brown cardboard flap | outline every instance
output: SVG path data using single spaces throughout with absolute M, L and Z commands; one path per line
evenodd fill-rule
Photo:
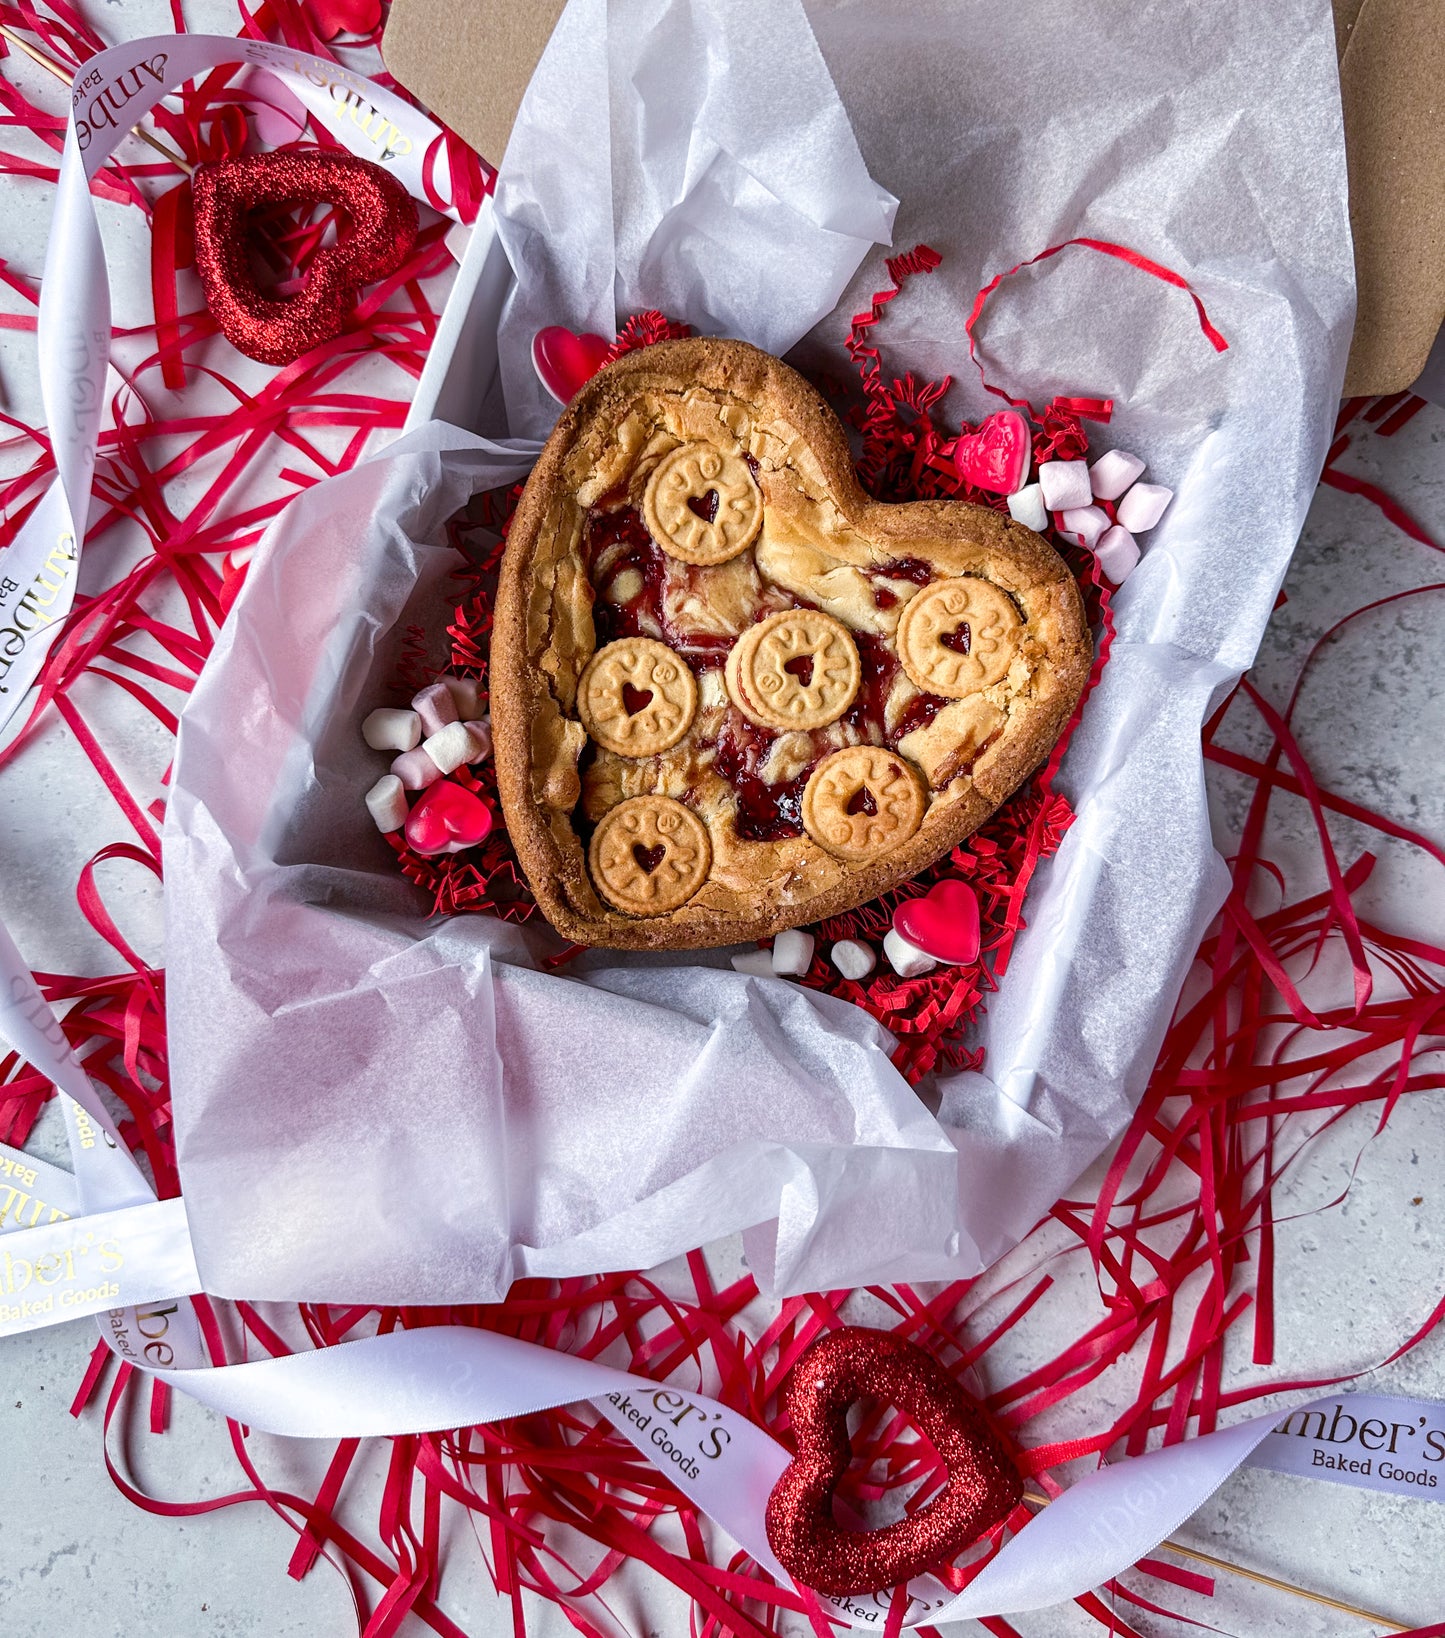
M 388 71 L 494 167 L 500 164 L 522 95 L 564 6 L 564 0 L 393 0 L 382 44 L 382 53 Z
M 1381 394 L 1403 389 L 1416 379 L 1445 318 L 1445 113 L 1445 0 L 1333 0 L 1341 76 L 1359 297 L 1357 322 L 1345 384 L 1346 394 Z M 491 163 L 499 164 L 527 83 L 563 8 L 564 0 L 394 0 L 382 45 L 389 72 Z
M 1445 9 L 1439 0 L 1363 0 L 1349 34 L 1341 69 L 1359 309 L 1345 383 L 1346 395 L 1388 393 L 1408 387 L 1420 373 L 1445 316 L 1445 115 Z
M 1333 0 L 1333 7 L 1338 57 L 1343 58 L 1349 38 L 1365 0 Z

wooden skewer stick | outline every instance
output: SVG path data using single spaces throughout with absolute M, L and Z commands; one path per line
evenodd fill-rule
M 7 25 L 0 23 L 0 36 L 40 66 L 69 86 L 73 77 L 64 65 L 36 47 Z M 131 133 L 162 155 L 172 164 L 189 175 L 194 174 L 194 168 L 182 156 L 138 124 Z
M 1352 1616 L 1393 1633 L 1405 1633 L 1411 1629 L 1391 1619 L 1365 1609 L 1301 1587 L 1179 1543 L 1171 1538 L 1159 1543 L 1162 1548 L 1216 1570 L 1228 1573 Z M 1026 1492 L 1023 1499 L 1030 1504 L 1043 1506 L 1048 1504 L 1049 1498 L 1038 1492 Z

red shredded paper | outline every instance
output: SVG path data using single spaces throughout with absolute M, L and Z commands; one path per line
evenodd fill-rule
M 1063 1463 L 1204 1431 L 1263 1392 L 1318 1382 L 1224 1389 L 1223 1340 L 1242 1325 L 1262 1366 L 1274 1360 L 1273 1191 L 1300 1146 L 1289 1117 L 1373 1106 L 1381 1128 L 1401 1099 L 1445 1084 L 1425 1050 L 1445 1013 L 1445 949 L 1374 926 L 1356 907 L 1374 857 L 1339 858 L 1326 823 L 1337 814 L 1445 862 L 1445 849 L 1321 787 L 1294 738 L 1295 695 L 1282 712 L 1246 683 L 1207 725 L 1205 756 L 1254 788 L 1229 900 L 1203 947 L 1142 1104 L 1096 1198 L 1059 1202 L 1051 1221 L 1090 1262 L 1104 1315 L 1020 1376 L 1003 1380 L 993 1351 L 1049 1292 L 1054 1276 L 1024 1242 L 1019 1277 L 791 1298 L 759 1322 L 750 1278 L 717 1288 L 700 1253 L 688 1257 L 686 1286 L 628 1274 L 518 1284 L 504 1303 L 476 1309 L 268 1308 L 195 1302 L 216 1362 L 439 1321 L 484 1327 L 705 1389 L 784 1435 L 778 1393 L 791 1363 L 813 1337 L 858 1308 L 991 1384 L 985 1400 L 1040 1490 L 1054 1491 Z M 88 717 L 97 689 L 123 688 L 168 730 L 224 619 L 245 552 L 294 492 L 357 461 L 372 433 L 396 427 L 432 336 L 445 257 L 437 226 L 424 230 L 410 264 L 365 299 L 350 332 L 247 393 L 195 352 L 214 327 L 178 271 L 188 260 L 184 197 L 147 202 L 155 183 L 179 194 L 171 167 L 150 159 L 110 166 L 94 183 L 98 195 L 151 218 L 156 241 L 155 324 L 116 335 L 131 360 L 100 450 L 97 535 L 120 517 L 137 525 L 149 548 L 111 587 L 81 596 L 46 666 L 25 732 L 0 755 L 0 769 L 18 763 L 52 704 L 135 836 L 100 849 L 77 882 L 78 906 L 118 959 L 106 976 L 36 975 L 165 1197 L 177 1194 L 166 1073 L 163 978 L 130 947 L 104 905 L 97 867 L 158 872 L 157 805 L 133 797 Z M 168 1430 L 168 1396 L 98 1344 L 71 1407 L 81 1416 L 104 1395 L 105 1462 L 118 1488 L 141 1508 L 172 1518 L 260 1501 L 294 1529 L 293 1577 L 324 1560 L 345 1571 L 365 1638 L 395 1634 L 409 1615 L 449 1638 L 465 1638 L 463 1619 L 442 1611 L 443 1512 L 465 1508 L 517 1633 L 525 1632 L 525 1591 L 559 1603 L 578 1632 L 601 1637 L 636 1630 L 635 1602 L 613 1579 L 632 1560 L 686 1594 L 696 1635 L 769 1634 L 798 1602 L 739 1556 L 715 1560 L 716 1539 L 669 1482 L 586 1408 L 566 1408 L 506 1424 L 394 1439 L 375 1523 L 364 1539 L 338 1522 L 338 1505 L 356 1484 L 357 1440 L 340 1442 L 314 1495 L 277 1491 L 256 1470 L 244 1428 L 229 1426 L 240 1477 L 235 1491 L 185 1504 L 150 1497 L 127 1472 L 128 1424 L 145 1407 L 153 1435 Z M 894 284 L 855 325 L 851 341 L 864 374 L 863 469 L 875 494 L 948 493 L 947 437 L 930 418 L 948 383 L 883 382 L 866 333 L 905 276 L 929 265 L 923 251 L 890 264 Z M 1017 802 L 1008 837 L 982 832 L 967 849 L 997 960 L 1027 887 L 1018 848 L 1042 858 L 1069 817 L 1043 781 Z M 858 1430 L 855 1502 L 918 1483 L 907 1505 L 923 1506 L 941 1478 L 928 1450 L 880 1409 Z M 1411 540 L 1442 550 L 1388 495 L 1338 467 L 1351 438 L 1392 435 L 1423 405 L 1402 395 L 1345 404 L 1323 481 L 1374 505 Z M 237 141 L 231 70 L 219 70 L 156 112 L 160 132 L 193 162 Z M 241 32 L 324 54 L 334 31 L 376 34 L 377 10 L 368 0 L 332 0 L 324 9 L 271 0 L 242 19 Z M 1077 1603 L 1109 1633 L 1130 1634 L 1118 1604 L 1200 1625 L 1156 1602 L 1172 1589 L 1207 1595 L 1213 1583 L 1160 1557 Z M 1299 900 L 1260 850 L 1266 817 L 1277 801 L 1306 804 L 1328 888 Z M 0 21 L 72 66 L 105 44 L 64 0 L 46 8 L 0 0 Z M 22 522 L 54 470 L 44 432 L 6 414 L 10 448 L 29 451 L 29 466 L 0 489 L 6 531 Z M 0 1140 L 23 1146 L 53 1088 L 14 1056 L 0 1060 Z M 0 59 L 0 97 L 9 130 L 58 156 L 64 116 L 19 92 Z M 1073 400 L 1044 412 L 1036 455 L 1077 455 L 1085 420 L 1108 406 Z M 1132 1400 L 1105 1424 L 1076 1395 L 1125 1360 L 1140 1368 Z M 201 368 L 230 392 L 225 413 L 195 414 L 164 391 Z M 1303 980 L 1338 950 L 1349 964 L 1351 993 L 1325 1008 L 1306 999 Z M 36 280 L 0 263 L 10 307 L 0 327 L 33 330 Z M 1255 714 L 1266 749 L 1248 756 L 1219 742 L 1226 712 Z M 457 662 L 480 671 L 484 616 L 468 605 L 456 617 Z M 498 866 L 482 878 L 499 914 L 525 914 L 524 887 Z M 0 173 L 53 184 L 55 164 L 0 150 Z M 1041 1443 L 1037 1419 L 1074 1400 L 1076 1437 Z M 454 172 L 474 206 L 487 173 L 449 140 Z M 1391 1356 L 1416 1348 L 1445 1314 L 1437 1292 Z M 400 374 L 389 396 L 360 370 L 376 359 Z M 280 247 L 295 269 L 310 242 L 303 230 Z M 1352 614 L 1321 641 L 1342 640 L 1369 609 Z M 995 1638 L 1018 1638 L 1010 1622 L 981 1622 Z M 1182 1165 L 1198 1187 L 1165 1187 Z M 903 1608 L 895 1601 L 883 1630 L 897 1632 Z M 1443 1638 L 1437 1622 L 1411 1638 Z

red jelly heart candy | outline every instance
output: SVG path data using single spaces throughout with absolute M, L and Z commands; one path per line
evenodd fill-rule
M 444 779 L 429 787 L 412 810 L 405 824 L 405 838 L 416 852 L 427 855 L 458 852 L 481 843 L 493 829 L 493 814 L 481 797 L 452 780 Z
M 1022 1495 L 1022 1478 L 974 1402 L 925 1350 L 894 1333 L 845 1327 L 814 1342 L 793 1368 L 786 1395 L 797 1454 L 771 1492 L 765 1518 L 768 1539 L 778 1560 L 798 1582 L 834 1597 L 897 1587 L 927 1569 L 941 1566 L 1010 1514 Z M 907 1414 L 934 1448 L 949 1473 L 946 1487 L 924 1509 L 883 1528 L 862 1532 L 845 1529 L 834 1521 L 831 1500 L 853 1454 L 847 1428 L 848 1405 L 865 1395 Z
M 904 939 L 936 960 L 947 964 L 970 964 L 978 959 L 981 943 L 979 906 L 974 889 L 956 876 L 937 881 L 924 897 L 905 901 L 895 910 L 893 924 L 895 931 Z
M 990 415 L 977 429 L 961 433 L 954 446 L 954 460 L 960 476 L 973 487 L 992 493 L 1010 495 L 1021 487 L 1027 475 L 1031 453 L 1031 440 L 1028 423 L 1020 412 L 1009 408 Z
M 533 363 L 543 386 L 564 405 L 568 404 L 584 384 L 603 367 L 611 345 L 602 337 L 592 333 L 576 333 L 562 326 L 549 326 L 538 332 L 533 340 Z
M 286 364 L 342 332 L 357 289 L 396 271 L 411 251 L 418 229 L 417 206 L 401 183 L 382 167 L 358 156 L 315 149 L 245 155 L 199 166 L 193 178 L 196 262 L 208 306 L 226 339 L 247 356 L 269 364 Z M 311 258 L 301 291 L 279 298 L 260 289 L 251 266 L 246 229 L 246 214 L 262 206 L 334 204 L 345 212 L 350 222 L 336 244 L 318 249 Z

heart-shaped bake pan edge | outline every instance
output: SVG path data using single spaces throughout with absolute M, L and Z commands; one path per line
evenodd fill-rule
M 861 490 L 842 426 L 818 393 L 790 367 L 746 343 L 705 338 L 663 342 L 625 355 L 587 383 L 557 423 L 533 470 L 512 522 L 498 586 L 489 672 L 496 767 L 505 821 L 540 908 L 557 932 L 579 944 L 618 949 L 704 948 L 752 941 L 853 908 L 920 872 L 977 829 L 1046 758 L 1066 724 L 1087 681 L 1093 651 L 1082 600 L 1067 565 L 1039 535 L 993 510 L 956 501 L 877 502 Z M 1035 578 L 1028 618 L 1051 627 L 1049 694 L 1036 703 L 1031 732 L 999 745 L 980 768 L 974 788 L 962 798 L 930 812 L 915 837 L 875 862 L 849 871 L 835 887 L 784 909 L 767 908 L 751 917 L 682 909 L 657 917 L 635 918 L 613 911 L 598 898 L 588 874 L 584 847 L 560 807 L 550 823 L 533 787 L 532 724 L 541 712 L 558 709 L 538 660 L 528 653 L 527 604 L 539 544 L 573 448 L 594 419 L 635 400 L 651 381 L 662 391 L 676 391 L 678 379 L 755 403 L 778 402 L 815 456 L 837 509 L 858 532 L 878 542 L 957 541 L 1006 557 Z

